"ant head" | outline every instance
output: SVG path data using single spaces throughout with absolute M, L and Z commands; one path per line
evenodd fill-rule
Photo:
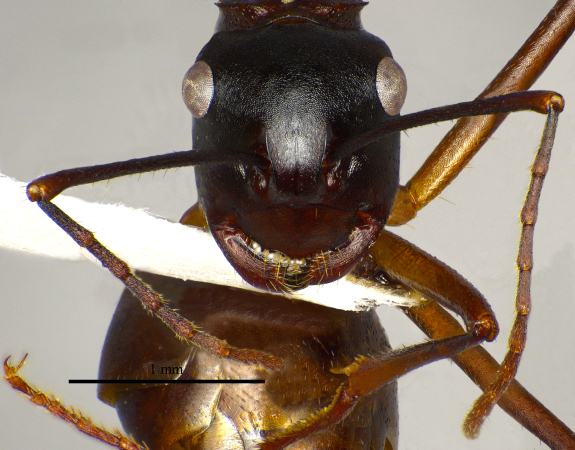
M 279 21 L 251 30 L 224 31 L 217 33 L 203 50 L 184 80 L 184 99 L 194 117 L 194 148 L 220 153 L 237 154 L 241 162 L 224 165 L 196 167 L 196 176 L 200 198 L 211 230 L 226 256 L 247 282 L 268 289 L 296 289 L 311 283 L 322 283 L 340 278 L 359 261 L 376 238 L 390 213 L 399 183 L 399 133 L 391 134 L 344 157 L 337 156 L 336 150 L 341 144 L 378 126 L 399 113 L 406 91 L 404 76 L 385 43 L 364 31 L 327 28 L 308 21 L 293 23 Z M 241 161 L 241 155 L 259 155 L 263 164 Z

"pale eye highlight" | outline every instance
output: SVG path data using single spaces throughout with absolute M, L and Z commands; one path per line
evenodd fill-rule
M 198 61 L 189 69 L 184 78 L 182 86 L 182 96 L 187 107 L 195 118 L 201 118 L 207 113 L 213 97 L 214 91 L 214 86 L 212 72 L 210 66 L 206 63 L 202 61 Z
M 407 91 L 407 84 L 405 75 L 403 69 L 397 64 L 393 58 L 389 57 L 384 57 L 378 65 L 376 79 L 376 87 L 379 99 L 386 113 L 393 116 L 399 114 L 400 110 L 404 103 Z

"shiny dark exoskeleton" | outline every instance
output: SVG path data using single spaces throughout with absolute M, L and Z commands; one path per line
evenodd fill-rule
M 243 279 L 257 287 L 273 291 L 285 291 L 339 279 L 364 260 L 357 273 L 377 281 L 384 278 L 417 291 L 463 316 L 468 332 L 460 335 L 456 326 L 436 341 L 392 352 L 374 313 L 349 313 L 211 285 L 177 282 L 151 276 L 147 281 L 189 319 L 205 331 L 237 348 L 261 351 L 282 361 L 281 371 L 265 370 L 260 363 L 247 364 L 179 343 L 157 319 L 148 317 L 129 296 L 123 296 L 109 331 L 100 366 L 100 378 L 148 378 L 151 364 L 184 367 L 183 379 L 265 379 L 265 385 L 225 386 L 216 383 L 188 388 L 157 385 L 100 388 L 100 398 L 117 408 L 125 430 L 153 448 L 185 449 L 318 448 L 396 449 L 398 441 L 395 378 L 428 362 L 450 356 L 497 336 L 498 325 L 486 299 L 459 274 L 410 244 L 382 230 L 396 204 L 408 211 L 410 201 L 399 188 L 399 130 L 450 118 L 532 109 L 550 114 L 546 128 L 553 131 L 563 100 L 554 93 L 524 93 L 440 108 L 403 117 L 398 116 L 407 91 L 404 74 L 384 42 L 362 30 L 359 17 L 362 1 L 219 2 L 221 13 L 217 31 L 184 78 L 183 98 L 193 117 L 193 145 L 219 164 L 197 164 L 196 173 L 201 207 L 186 212 L 181 223 L 209 228 L 222 251 Z M 487 415 L 471 412 L 469 434 L 476 433 L 476 423 Z M 405 310 L 428 334 L 433 334 L 415 310 Z M 542 140 L 542 149 L 552 145 L 552 137 Z
M 185 76 L 182 91 L 186 105 L 194 117 L 192 150 L 61 171 L 31 181 L 25 192 L 56 223 L 122 281 L 143 304 L 144 310 L 128 292 L 122 297 L 107 336 L 100 367 L 100 399 L 116 407 L 125 428 L 136 440 L 154 449 L 384 449 L 397 449 L 397 377 L 438 359 L 451 358 L 485 391 L 469 412 L 463 428 L 468 437 L 474 437 L 495 403 L 553 448 L 575 448 L 574 434 L 514 380 L 525 341 L 530 301 L 533 232 L 541 186 L 547 170 L 563 97 L 553 91 L 526 91 L 575 29 L 575 1 L 560 0 L 516 55 L 476 100 L 406 115 L 399 114 L 406 92 L 406 77 L 385 44 L 362 30 L 358 14 L 364 4 L 356 0 L 255 0 L 240 2 L 221 0 L 218 30 Z M 185 282 L 143 273 L 140 280 L 121 259 L 50 200 L 69 187 L 132 174 L 195 165 L 201 202 L 186 212 L 180 223 L 211 231 L 224 255 L 245 281 L 263 290 L 284 292 L 341 279 L 360 287 L 415 298 L 419 304 L 400 308 L 433 340 L 393 351 L 373 311 L 345 312 L 294 301 L 267 293 L 253 293 L 197 282 Z M 478 344 L 495 339 L 499 330 L 493 311 L 481 293 L 453 269 L 382 227 L 406 223 L 456 177 L 509 113 L 528 109 L 548 116 L 532 173 L 532 180 L 522 214 L 516 317 L 507 356 L 501 367 Z M 406 186 L 398 186 L 399 132 L 413 127 L 462 117 Z M 96 438 L 121 448 L 140 449 L 140 445 L 119 434 L 109 433 L 30 386 L 10 363 L 5 361 L 6 380 L 37 403 Z M 462 316 L 466 331 L 443 308 Z
M 338 4 L 337 8 L 347 11 L 348 21 L 343 23 L 319 22 L 321 12 L 333 2 L 294 2 L 239 25 L 227 18 L 250 6 L 221 2 L 222 17 L 219 30 L 201 52 L 197 61 L 210 67 L 213 80 L 213 94 L 206 114 L 193 119 L 194 147 L 217 152 L 255 153 L 266 160 L 261 166 L 241 164 L 196 167 L 199 195 L 211 230 L 226 256 L 243 277 L 252 284 L 269 289 L 287 289 L 339 279 L 356 264 L 379 233 L 390 213 L 399 181 L 399 133 L 392 134 L 343 159 L 333 156 L 337 146 L 380 125 L 390 116 L 378 96 L 377 77 L 379 63 L 386 58 L 391 61 L 391 54 L 384 42 L 361 29 L 358 16 L 362 3 Z M 268 251 L 287 261 L 279 270 L 273 260 L 263 261 L 245 242 L 257 244 L 259 256 Z M 299 233 L 286 235 L 277 230 L 297 229 Z M 301 17 L 302 3 L 309 17 Z
M 205 330 L 237 347 L 264 350 L 285 359 L 285 369 L 271 373 L 260 368 L 214 357 L 196 347 L 181 342 L 157 319 L 147 314 L 128 291 L 122 296 L 108 333 L 102 355 L 99 378 L 149 379 L 152 366 L 185 367 L 180 379 L 265 379 L 265 384 L 238 384 L 100 385 L 99 397 L 116 408 L 125 431 L 153 449 L 243 450 L 255 447 L 263 438 L 328 406 L 345 377 L 330 370 L 350 364 L 358 354 L 375 354 L 389 350 L 389 344 L 375 311 L 359 313 L 342 311 L 302 302 L 295 302 L 268 294 L 260 294 L 218 286 L 149 275 L 144 278 L 187 317 L 192 319 Z M 351 415 L 341 423 L 303 439 L 289 449 L 397 449 L 398 423 L 396 383 L 392 383 L 360 401 Z
M 222 9 L 219 30 L 197 57 L 202 71 L 207 63 L 213 80 L 213 98 L 194 112 L 193 134 L 195 147 L 216 152 L 254 153 L 266 159 L 260 166 L 238 164 L 196 167 L 199 195 L 211 229 L 224 253 L 246 280 L 263 287 L 292 288 L 339 278 L 354 266 L 378 234 L 389 215 L 398 186 L 399 156 L 399 132 L 342 160 L 329 159 L 335 146 L 375 127 L 389 117 L 378 96 L 376 78 L 379 62 L 392 56 L 385 43 L 361 29 L 359 19 L 360 1 L 336 6 L 346 11 L 340 23 L 324 20 L 321 14 L 331 2 L 314 2 L 317 13 L 304 1 L 272 8 L 266 19 L 231 20 L 250 5 L 224 1 L 217 5 Z M 116 407 L 126 431 L 152 448 L 249 449 L 272 432 L 310 416 L 329 405 L 344 378 L 329 370 L 351 364 L 356 356 L 389 351 L 389 343 L 374 312 L 346 312 L 228 288 L 149 276 L 145 279 L 187 318 L 235 347 L 260 349 L 286 360 L 284 370 L 274 373 L 214 357 L 199 349 L 180 343 L 160 321 L 148 315 L 128 292 L 123 296 L 113 320 L 102 355 L 100 378 L 149 378 L 152 366 L 185 366 L 183 378 L 264 378 L 266 385 L 181 385 L 149 386 L 101 385 L 99 397 Z M 395 382 L 358 403 L 352 416 L 336 426 L 299 441 L 295 448 L 324 448 L 391 449 L 397 446 L 397 403 Z M 274 261 L 259 261 L 246 246 L 246 235 L 264 248 L 306 262 L 301 269 L 280 278 Z M 336 266 L 317 268 L 316 254 L 345 253 L 346 244 L 352 251 Z M 297 235 L 278 232 L 298 228 Z M 355 229 L 355 245 L 348 243 Z M 246 271 L 245 259 L 253 260 Z

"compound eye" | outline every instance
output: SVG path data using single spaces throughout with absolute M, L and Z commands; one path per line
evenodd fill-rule
M 182 86 L 182 96 L 187 107 L 195 118 L 200 118 L 206 115 L 213 97 L 214 91 L 214 86 L 212 72 L 208 64 L 202 61 L 198 61 L 189 69 L 184 78 Z
M 393 58 L 389 57 L 384 57 L 378 65 L 376 79 L 376 87 L 379 99 L 386 113 L 392 116 L 399 114 L 405 100 L 407 89 L 407 84 L 405 74 L 401 67 L 397 64 Z

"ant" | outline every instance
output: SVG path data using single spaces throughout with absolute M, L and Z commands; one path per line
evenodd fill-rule
M 7 115 L 3 127 L 13 123 L 15 104 L 27 109 L 23 115 L 32 128 L 19 131 L 21 141 L 9 141 L 2 146 L 18 152 L 18 162 L 26 167 L 22 176 L 7 157 L 0 161 L 5 172 L 20 179 L 31 179 L 41 172 L 139 156 L 189 145 L 189 121 L 177 92 L 181 77 L 210 34 L 216 15 L 214 5 L 194 4 L 194 31 L 200 32 L 197 41 L 188 36 L 191 20 L 189 2 L 171 13 L 164 25 L 152 25 L 150 21 L 165 18 L 126 3 L 130 24 L 109 23 L 108 29 L 97 26 L 119 16 L 118 10 L 84 12 L 81 17 L 64 16 L 72 35 L 54 38 L 73 57 L 92 61 L 92 71 L 79 75 L 82 64 L 66 66 L 56 50 L 44 64 L 53 71 L 39 69 L 37 58 L 23 64 L 18 83 L 23 87 L 19 101 L 6 102 L 2 108 Z M 496 312 L 503 330 L 496 345 L 505 346 L 512 313 L 515 284 L 514 262 L 518 232 L 517 216 L 528 180 L 527 171 L 543 125 L 538 114 L 511 114 L 492 140 L 442 197 L 455 205 L 437 200 L 420 214 L 412 229 L 403 226 L 402 235 L 463 273 L 485 294 Z M 85 265 L 55 263 L 12 254 L 3 258 L 2 291 L 7 293 L 4 316 L 20 330 L 1 328 L 14 355 L 30 351 L 35 363 L 27 365 L 26 376 L 39 386 L 48 386 L 95 418 L 103 417 L 109 409 L 97 402 L 95 407 L 79 396 L 94 396 L 90 390 L 67 387 L 66 380 L 78 374 L 96 374 L 99 348 L 121 286 L 106 273 Z M 390 9 L 392 5 L 371 4 L 363 18 L 364 28 L 386 40 L 407 73 L 409 92 L 403 113 L 472 99 L 515 51 L 553 4 L 529 4 L 529 18 L 516 18 L 516 10 L 501 11 L 481 5 L 474 9 L 453 2 L 448 6 L 430 5 L 430 12 L 406 4 L 404 12 Z M 573 159 L 566 153 L 573 148 L 573 128 L 568 110 L 562 115 L 536 233 L 534 307 L 530 322 L 530 336 L 518 378 L 561 418 L 568 418 L 569 393 L 559 392 L 558 386 L 569 386 L 574 363 L 568 331 L 562 334 L 557 325 L 570 323 L 572 297 L 572 236 L 568 231 L 572 218 L 569 203 Z M 459 424 L 478 390 L 450 363 L 435 363 L 400 380 L 401 446 L 416 446 L 411 440 L 425 438 L 425 448 L 433 448 L 434 436 L 449 448 L 523 448 L 538 441 L 496 408 L 477 441 L 469 442 L 459 434 Z M 152 175 L 143 175 L 140 184 L 129 178 L 74 191 L 108 202 L 119 201 L 129 190 L 143 191 L 133 204 L 149 206 L 158 214 L 177 218 L 191 201 L 187 193 L 168 211 L 165 198 L 173 198 L 179 186 L 191 186 L 190 169 L 181 169 L 152 184 Z M 30 420 L 29 407 L 4 388 L 5 428 L 11 430 L 2 445 L 9 449 L 37 437 L 45 448 L 80 445 L 101 448 L 99 442 L 89 443 L 74 430 L 53 432 L 54 421 L 42 419 L 51 428 L 44 431 Z M 137 26 L 166 33 L 153 44 L 144 42 L 139 49 L 147 49 L 141 65 L 161 73 L 137 78 L 120 64 L 131 54 L 130 50 L 111 65 L 109 56 L 123 41 L 135 40 Z M 402 140 L 402 180 L 409 176 L 449 125 L 412 130 Z M 554 88 L 564 95 L 567 105 L 574 104 L 569 64 L 574 47 L 569 42 L 533 89 Z M 50 27 L 21 28 L 26 37 L 15 41 L 50 46 L 51 30 L 63 34 L 67 28 L 47 19 L 47 11 L 36 10 L 37 21 Z M 383 320 L 394 347 L 422 340 L 420 335 L 401 341 L 391 319 Z M 78 96 L 49 92 L 49 86 L 81 86 Z M 105 14 L 93 27 L 95 35 L 78 42 L 78 29 L 85 33 L 98 12 Z M 110 99 L 103 100 L 106 90 L 91 79 L 100 73 L 110 80 Z M 119 110 L 120 119 L 112 116 L 120 104 L 128 104 L 135 117 L 132 129 L 126 122 L 133 114 Z M 446 17 L 457 17 L 462 28 L 446 32 Z M 76 347 L 54 355 L 72 336 L 78 336 Z M 169 183 L 166 193 L 153 205 L 146 202 Z M 118 98 L 118 91 L 142 96 L 128 101 Z M 169 59 L 166 48 L 181 56 L 181 64 Z M 501 360 L 503 352 L 490 343 L 488 350 Z M 28 97 L 32 85 L 47 97 Z M 15 274 L 33 274 L 32 281 L 16 280 Z M 80 75 L 80 81 L 61 82 L 63 76 Z M 108 154 L 124 148 L 133 148 L 133 154 Z M 167 45 L 178 33 L 183 38 L 171 48 Z M 441 70 L 441 80 L 430 77 L 433 70 Z M 15 18 L 2 15 L 15 30 Z M 421 399 L 430 393 L 438 393 L 439 399 Z M 133 140 L 120 132 L 126 128 L 134 135 Z M 476 43 L 470 60 L 468 42 Z M 167 103 L 152 103 L 162 96 L 168 97 Z M 517 439 L 510 443 L 502 441 L 508 434 Z M 564 74 L 563 83 L 550 77 Z M 70 149 L 75 153 L 67 157 L 60 152 Z M 456 46 L 438 42 L 445 37 Z M 13 127 L 0 135 L 13 136 Z M 514 427 L 520 432 L 519 437 L 508 431 Z M 36 296 L 28 289 L 42 288 Z M 50 5 L 50 12 L 65 9 Z M 405 321 L 398 328 L 413 328 Z M 407 403 L 412 396 L 416 403 L 412 407 Z M 461 388 L 447 377 L 461 381 Z M 64 303 L 67 298 L 74 299 L 71 306 Z M 173 82 L 166 70 L 174 71 Z M 26 429 L 20 432 L 15 427 L 20 424 Z M 56 343 L 47 341 L 53 333 Z M 26 417 L 16 416 L 20 408 Z M 52 137 L 43 131 L 52 128 Z M 436 15 L 440 28 L 432 22 Z M 71 105 L 60 106 L 70 98 Z M 391 313 L 381 308 L 384 317 Z M 541 377 L 529 382 L 529 376 Z

